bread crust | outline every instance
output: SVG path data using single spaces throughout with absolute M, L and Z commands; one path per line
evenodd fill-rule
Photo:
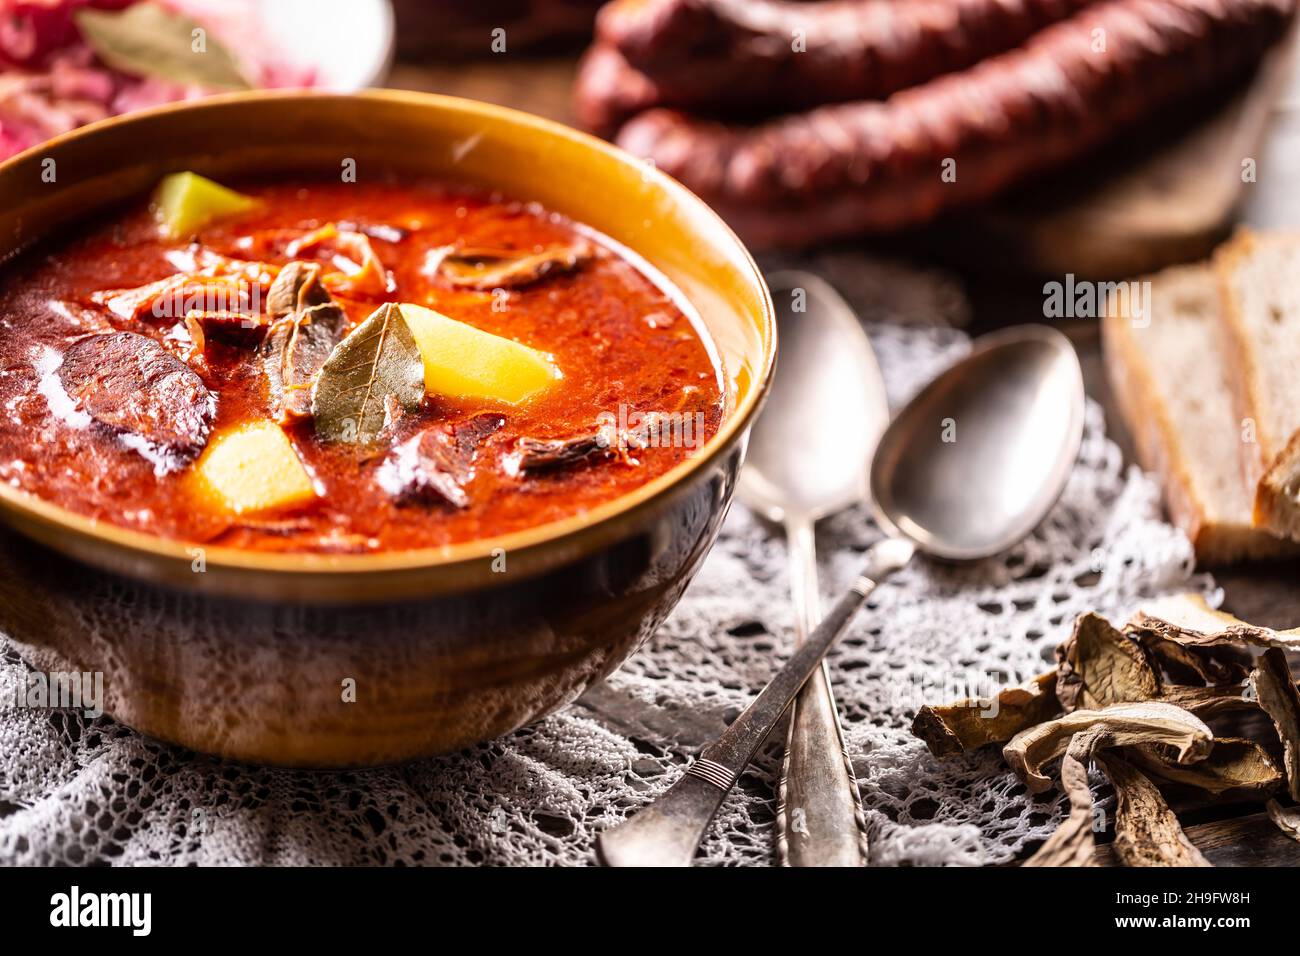
M 1197 494 L 1198 484 L 1181 449 L 1187 436 L 1180 437 L 1152 372 L 1151 359 L 1136 336 L 1129 316 L 1114 310 L 1102 319 L 1103 352 L 1107 373 L 1119 410 L 1129 429 L 1141 467 L 1158 475 L 1170 519 L 1191 539 L 1200 566 L 1220 566 L 1246 560 L 1263 560 L 1297 552 L 1295 547 L 1261 529 L 1212 518 L 1213 508 Z M 1152 283 L 1177 282 L 1192 271 L 1207 269 L 1208 265 L 1175 267 L 1148 278 Z
M 1221 342 L 1228 367 L 1227 381 L 1233 398 L 1233 412 L 1240 426 L 1248 419 L 1254 421 L 1255 442 L 1240 442 L 1240 460 L 1243 478 L 1248 488 L 1257 486 L 1266 470 L 1269 442 L 1273 438 L 1264 434 L 1259 413 L 1258 370 L 1251 352 L 1244 319 L 1233 291 L 1233 275 L 1239 264 L 1253 253 L 1258 243 L 1257 234 L 1247 229 L 1241 229 L 1228 241 L 1215 250 L 1213 262 L 1219 288 Z
M 1291 435 L 1273 435 L 1264 423 L 1258 356 L 1251 347 L 1246 321 L 1237 298 L 1234 277 L 1238 269 L 1247 258 L 1257 253 L 1263 243 L 1273 241 L 1300 242 L 1300 233 L 1290 232 L 1263 234 L 1243 229 L 1215 252 L 1214 261 L 1221 299 L 1225 357 L 1229 364 L 1229 379 L 1238 420 L 1253 419 L 1256 443 L 1241 442 L 1243 471 L 1249 486 L 1255 488 L 1252 515 L 1255 526 L 1300 542 L 1300 502 L 1295 494 L 1300 482 L 1300 430 Z

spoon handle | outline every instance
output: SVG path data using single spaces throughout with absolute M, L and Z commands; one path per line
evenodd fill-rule
M 724 798 L 790 703 L 876 587 L 877 583 L 907 563 L 913 552 L 912 545 L 899 539 L 886 539 L 871 548 L 864 572 L 771 681 L 716 742 L 703 750 L 679 781 L 648 806 L 623 823 L 602 833 L 596 844 L 600 860 L 608 866 L 689 866 L 702 836 Z
M 781 865 L 798 867 L 817 866 L 863 866 L 867 861 L 865 822 L 853 767 L 846 750 L 828 671 L 824 659 L 801 689 L 790 709 L 789 728 L 778 790 L 777 823 L 777 858 Z M 803 643 L 820 619 L 814 526 L 809 519 L 792 519 L 786 525 L 796 629 L 796 645 Z

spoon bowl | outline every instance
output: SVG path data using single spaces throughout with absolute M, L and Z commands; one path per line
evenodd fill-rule
M 752 430 L 747 460 L 737 485 L 737 495 L 746 506 L 774 522 L 814 521 L 861 502 L 866 497 L 868 464 L 890 417 L 883 382 L 871 345 L 856 315 L 836 290 L 819 277 L 805 272 L 781 271 L 766 276 L 778 317 L 780 354 L 768 401 Z
M 953 560 L 976 560 L 1004 551 L 1032 531 L 1056 502 L 1077 457 L 1082 439 L 1084 408 L 1083 378 L 1075 351 L 1066 336 L 1047 326 L 1025 325 L 981 337 L 969 356 L 929 384 L 893 421 L 880 440 L 870 471 L 871 496 L 884 529 L 905 537 L 930 556 Z

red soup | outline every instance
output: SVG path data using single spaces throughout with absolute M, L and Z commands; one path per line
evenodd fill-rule
M 681 297 L 626 252 L 586 228 L 532 205 L 432 184 L 270 183 L 229 190 L 189 173 L 164 179 L 153 201 L 12 261 L 0 281 L 0 479 L 84 515 L 165 537 L 265 551 L 368 552 L 436 546 L 495 536 L 576 515 L 642 485 L 695 453 L 720 425 L 723 401 L 717 356 Z

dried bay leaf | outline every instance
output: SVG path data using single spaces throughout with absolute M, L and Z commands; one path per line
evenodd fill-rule
M 441 255 L 435 272 L 454 288 L 488 291 L 499 288 L 518 288 L 533 284 L 546 277 L 574 271 L 594 255 L 593 247 L 585 242 L 551 246 L 539 252 L 483 248 L 451 248 Z
M 964 700 L 940 707 L 924 706 L 918 711 L 911 728 L 912 734 L 925 742 L 932 755 L 938 758 L 949 757 L 990 744 L 1004 744 L 1025 728 L 1039 724 L 1060 712 L 1060 706 L 1055 690 L 1057 671 L 1049 671 L 1022 685 L 1004 689 L 994 700 Z
M 1187 866 L 1208 867 L 1212 865 L 1190 841 L 1154 784 L 1145 775 L 1114 753 L 1096 753 L 1094 758 L 1114 787 L 1117 799 L 1114 848 L 1121 861 L 1127 866 L 1142 867 L 1176 867 Z
M 1289 794 L 1293 800 L 1300 800 L 1300 696 L 1283 652 L 1276 647 L 1266 650 L 1258 660 L 1250 681 L 1260 706 L 1271 718 L 1283 745 L 1284 759 Z
M 369 444 L 376 440 L 389 420 L 390 396 L 406 409 L 417 407 L 424 397 L 424 364 L 418 347 L 398 305 L 389 303 L 380 307 L 336 346 L 322 367 L 314 385 L 312 407 L 317 435 L 324 440 Z
M 1066 711 L 1081 708 L 1094 710 L 1116 703 L 1147 700 L 1159 696 L 1159 680 L 1142 647 L 1134 640 L 1110 625 L 1106 619 L 1094 613 L 1086 613 L 1077 618 L 1071 637 L 1055 651 L 1058 664 L 1057 696 Z
M 183 14 L 175 13 L 154 2 L 141 2 L 117 11 L 82 8 L 73 14 L 78 29 L 97 57 L 110 67 L 135 76 L 155 77 L 182 84 L 229 89 L 249 89 L 250 85 L 232 54 L 197 23 Z M 195 49 L 196 29 L 203 38 L 203 49 Z
M 1043 766 L 1064 753 L 1075 734 L 1099 728 L 1105 734 L 1105 745 L 1114 747 L 1159 743 L 1175 747 L 1178 763 L 1189 763 L 1204 758 L 1210 750 L 1213 738 L 1212 731 L 1198 718 L 1180 707 L 1157 701 L 1142 702 L 1114 704 L 1099 710 L 1077 710 L 1021 731 L 1004 746 L 1003 755 L 1009 766 L 1024 781 L 1030 793 L 1043 792 L 1051 787 L 1051 780 L 1040 771 Z
M 273 323 L 262 346 L 262 358 L 272 404 L 272 416 L 280 425 L 312 415 L 312 383 L 344 335 L 347 327 L 347 316 L 321 283 L 321 268 L 319 264 L 294 260 L 281 269 L 268 290 L 267 307 Z
M 1300 807 L 1294 807 L 1284 808 L 1274 800 L 1269 800 L 1266 807 L 1270 819 L 1288 836 L 1300 842 Z

